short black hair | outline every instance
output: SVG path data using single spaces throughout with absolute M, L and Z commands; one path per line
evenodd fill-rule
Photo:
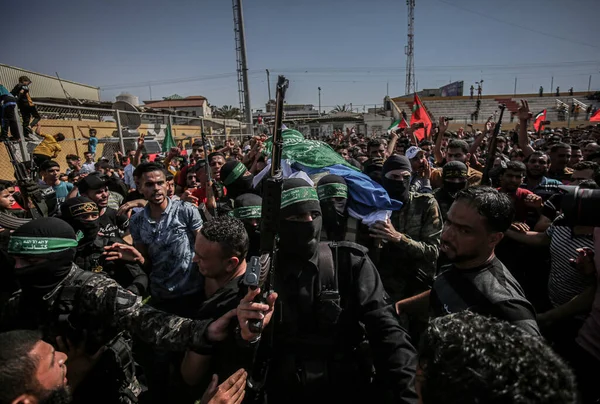
M 456 194 L 455 201 L 462 200 L 475 208 L 479 214 L 486 219 L 486 227 L 492 232 L 506 232 L 509 228 L 513 220 L 515 214 L 515 210 L 509 197 L 505 194 L 500 192 L 493 188 L 484 186 L 478 187 L 469 187 L 460 191 Z
M 579 145 L 575 144 L 570 144 L 571 150 L 579 150 L 582 148 Z
M 440 403 L 450 404 L 475 403 L 497 404 L 512 403 L 556 403 L 573 404 L 577 402 L 577 389 L 573 373 L 567 365 L 542 339 L 527 333 L 507 322 L 467 311 L 439 317 L 431 321 L 421 341 L 419 352 L 419 362 L 423 377 L 421 395 L 423 404 Z
M 65 137 L 63 133 L 57 133 L 53 136 L 55 137 L 57 141 L 61 141 L 65 140 Z
M 96 170 L 101 169 L 107 169 L 111 168 L 110 164 L 108 162 L 104 161 L 100 161 L 96 163 L 95 164 L 95 168 Z
M 88 154 L 92 155 L 93 153 L 89 151 L 86 151 L 82 154 L 84 154 L 84 156 Z
M 539 150 L 536 150 L 534 151 L 526 157 L 524 161 L 527 163 L 528 163 L 531 157 L 534 156 L 541 157 L 543 156 L 547 158 L 549 162 L 549 156 L 545 153 L 544 152 Z
M 469 147 L 466 141 L 458 139 L 453 139 L 448 143 L 447 148 L 447 149 L 454 148 L 459 148 L 464 152 L 462 153 L 467 154 L 469 150 Z
M 47 160 L 40 164 L 40 171 L 46 171 L 51 168 L 55 167 L 59 167 L 60 169 L 60 164 L 57 162 L 53 160 Z
M 434 144 L 430 141 L 428 140 L 424 140 L 419 143 L 419 147 L 427 146 L 431 146 Z
M 600 158 L 600 151 L 598 152 L 591 153 L 590 156 L 589 154 L 585 161 L 591 161 Z
M 559 149 L 571 149 L 571 147 L 569 144 L 558 142 L 560 143 L 556 143 L 551 146 L 550 151 L 552 153 L 556 152 Z
M 172 173 L 168 172 L 167 172 L 166 176 L 166 180 L 167 182 L 170 181 L 174 180 L 174 175 Z
M 379 138 L 369 140 L 367 146 L 367 150 L 369 150 L 371 148 L 379 147 L 380 145 L 384 145 L 385 147 L 385 143 L 384 140 Z
M 80 157 L 74 154 L 68 154 L 65 158 L 65 160 L 80 160 Z
M 0 403 L 10 403 L 22 394 L 28 394 L 37 395 L 42 389 L 35 376 L 39 360 L 30 354 L 34 347 L 41 339 L 41 332 L 33 330 L 14 330 L 9 332 L 0 333 L 0 387 Z
M 580 161 L 579 163 L 575 164 L 572 168 L 577 171 L 590 169 L 595 171 L 596 170 L 597 170 L 600 165 L 594 162 L 590 161 Z
M 150 172 L 158 171 L 162 172 L 165 176 L 166 179 L 167 171 L 163 165 L 153 162 L 147 162 L 141 164 L 137 166 L 133 173 L 133 176 L 140 177 L 144 174 Z
M 506 167 L 501 171 L 501 176 L 505 171 L 509 170 L 517 172 L 525 173 L 526 172 L 526 168 L 525 164 L 519 161 L 509 161 L 505 163 Z
M 201 228 L 200 233 L 208 240 L 212 242 L 218 242 L 222 248 L 224 257 L 230 257 L 234 256 L 242 260 L 246 257 L 249 246 L 249 238 L 242 222 L 237 218 L 225 216 L 216 217 L 206 222 Z

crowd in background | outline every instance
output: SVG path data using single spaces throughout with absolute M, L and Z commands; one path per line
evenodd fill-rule
M 337 129 L 323 140 L 348 163 L 382 188 L 389 199 L 400 202 L 385 220 L 367 224 L 348 211 L 352 194 L 344 177 L 331 174 L 314 178 L 315 200 L 305 199 L 282 222 L 323 224 L 305 240 L 303 227 L 282 227 L 282 254 L 314 241 L 355 242 L 373 264 L 394 314 L 414 346 L 420 346 L 415 388 L 423 402 L 569 402 L 578 387 L 583 402 L 597 402 L 600 391 L 594 382 L 600 379 L 600 299 L 597 290 L 599 265 L 594 263 L 594 227 L 592 223 L 575 222 L 564 215 L 562 185 L 576 185 L 584 189 L 597 189 L 600 182 L 600 127 L 588 126 L 531 131 L 531 114 L 525 101 L 518 111 L 519 126 L 513 131 L 499 133 L 493 150 L 489 150 L 495 124 L 490 117 L 483 132 L 469 127 L 450 132 L 444 116 L 419 139 L 416 125 L 378 137 Z M 144 136 L 138 137 L 137 148 L 105 158 L 96 155 L 96 130 L 88 128 L 88 149 L 83 156 L 67 155 L 65 173 L 56 159 L 64 135 L 49 135 L 36 123 L 31 130 L 44 140 L 32 152 L 41 188 L 53 188 L 58 203 L 54 214 L 80 234 L 73 261 L 85 271 L 104 272 L 126 290 L 157 310 L 184 318 L 219 318 L 238 306 L 238 319 L 248 296 L 241 283 L 246 258 L 260 253 L 261 183 L 254 180 L 268 165 L 267 134 L 215 144 L 195 140 L 187 149 L 181 145 L 157 156 L 144 153 Z M 207 363 L 202 351 L 159 349 L 134 337 L 134 355 L 142 376 L 147 402 L 184 402 L 200 398 L 206 389 L 205 402 L 216 396 L 226 402 L 240 402 L 246 375 L 233 348 L 210 351 L 214 361 Z M 25 218 L 25 204 L 13 182 L 0 183 L 0 211 Z M 19 287 L 19 278 L 4 270 L 2 305 Z M 486 382 L 480 385 L 469 376 L 454 374 L 478 365 L 491 374 L 477 375 Z M 485 391 L 512 390 L 523 399 L 499 399 Z M 491 381 L 510 367 L 522 366 L 524 374 Z M 285 187 L 310 188 L 301 177 L 286 181 Z M 231 382 L 216 392 L 214 373 Z M 244 326 L 237 338 L 255 341 Z M 29 335 L 31 349 L 40 349 L 38 337 Z M 529 389 L 541 392 L 538 398 L 526 399 Z M 15 337 L 6 336 L 6 347 L 16 346 Z M 303 297 L 284 295 L 280 298 L 293 302 Z M 224 250 L 212 254 L 213 242 Z M 469 401 L 463 394 L 471 394 L 481 401 Z M 6 229 L 2 237 L 7 243 L 11 233 Z M 467 309 L 491 318 L 461 312 Z M 516 378 L 527 377 L 524 387 Z

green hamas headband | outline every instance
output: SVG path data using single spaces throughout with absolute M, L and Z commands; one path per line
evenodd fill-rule
M 9 241 L 8 250 L 8 254 L 25 255 L 34 255 L 47 254 L 64 251 L 70 248 L 74 248 L 78 246 L 78 240 L 82 237 L 78 232 L 77 240 L 66 238 L 27 237 L 11 236 Z
M 240 163 L 238 163 L 234 168 L 232 172 L 228 175 L 224 181 L 225 186 L 229 185 L 235 181 L 243 174 L 246 172 L 246 168 L 244 164 Z
M 330 184 L 325 184 L 317 186 L 317 191 L 319 200 L 323 200 L 332 198 L 339 197 L 347 199 L 348 194 L 348 190 L 347 185 L 339 183 L 328 183 Z
M 313 187 L 307 186 L 309 187 L 301 187 L 284 190 L 281 195 L 281 209 L 291 205 L 299 202 L 308 201 L 319 201 L 317 193 Z
M 239 219 L 246 219 L 261 218 L 262 207 L 257 205 L 256 206 L 252 206 L 238 207 L 233 210 L 233 216 Z

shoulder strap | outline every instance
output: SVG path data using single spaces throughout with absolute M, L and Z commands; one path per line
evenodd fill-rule
M 322 241 L 318 246 L 318 265 L 321 290 L 321 293 L 327 291 L 338 291 L 337 272 L 337 259 L 334 263 L 332 248 L 334 248 L 337 256 L 337 245 L 334 241 L 330 244 Z

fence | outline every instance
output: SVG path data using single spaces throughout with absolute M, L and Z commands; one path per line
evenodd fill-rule
M 66 139 L 60 143 L 62 150 L 55 159 L 61 166 L 61 172 L 65 172 L 68 168 L 65 157 L 70 154 L 81 156 L 88 150 L 87 139 L 82 135 L 89 136 L 89 129 L 95 129 L 99 141 L 96 150 L 96 161 L 101 157 L 107 157 L 112 164 L 116 152 L 137 149 L 137 140 L 140 134 L 145 134 L 145 153 L 160 153 L 169 122 L 173 139 L 184 148 L 191 148 L 191 143 L 200 138 L 203 130 L 213 146 L 218 147 L 230 138 L 241 141 L 246 137 L 253 134 L 253 129 L 248 125 L 235 120 L 193 117 L 184 116 L 77 106 L 70 106 L 42 103 L 37 103 L 37 107 L 42 119 L 40 123 L 40 133 L 52 135 L 62 133 Z M 0 179 L 14 180 L 13 170 L 5 148 L 0 148 Z M 34 142 L 22 141 L 17 150 L 23 161 L 28 160 L 34 149 L 41 141 L 40 137 Z

